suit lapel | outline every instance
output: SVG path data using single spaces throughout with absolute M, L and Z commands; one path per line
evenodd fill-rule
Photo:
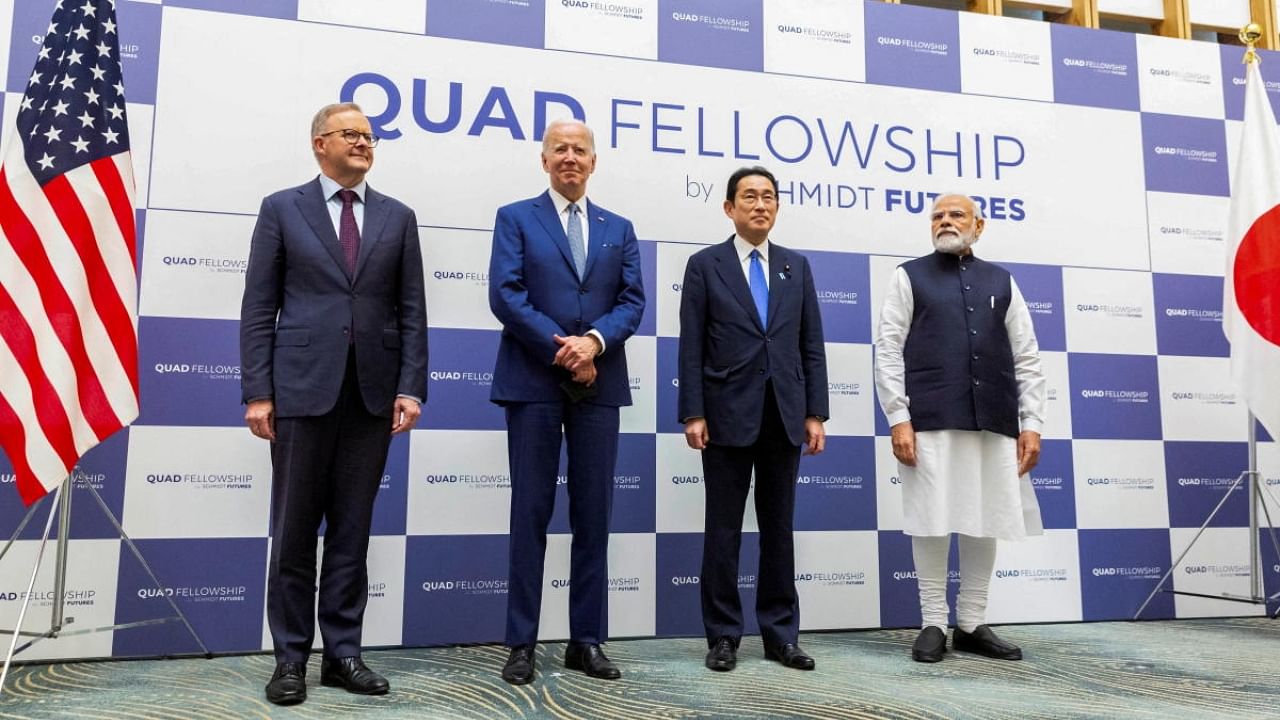
M 769 263 L 769 288 L 768 315 L 770 327 L 774 324 L 774 320 L 778 317 L 781 304 L 790 291 L 793 284 L 789 267 L 790 258 L 786 250 L 776 245 L 771 243 Z
M 742 271 L 740 262 L 732 235 L 727 242 L 721 244 L 716 257 L 717 261 L 716 270 L 721 280 L 739 303 L 758 329 L 763 333 L 764 328 L 761 322 L 747 281 Z
M 607 235 L 606 231 L 608 222 L 603 214 L 587 200 L 583 220 L 588 237 L 587 257 L 582 280 L 589 276 L 603 246 L 604 239 Z
M 534 200 L 534 214 L 548 235 L 559 249 L 570 269 L 576 274 L 576 270 L 568 244 L 568 240 L 548 191 L 543 193 Z
M 386 225 L 387 213 L 385 197 L 366 185 L 364 215 L 356 266 L 355 277 L 352 278 L 353 283 L 358 276 L 374 246 L 382 236 L 382 228 Z
M 346 262 L 318 179 L 303 188 L 296 202 L 303 216 L 314 232 L 322 245 L 329 253 L 341 271 L 350 279 L 350 275 L 346 267 Z

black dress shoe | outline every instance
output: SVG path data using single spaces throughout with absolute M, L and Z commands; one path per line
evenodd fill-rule
M 1019 647 L 1000 639 L 986 624 L 977 627 L 973 633 L 967 633 L 957 627 L 954 632 L 952 642 L 953 649 L 960 651 L 978 654 L 995 659 L 1010 660 L 1022 660 L 1022 652 Z
M 509 657 L 502 671 L 502 678 L 507 682 L 514 685 L 528 684 L 533 680 L 535 672 L 535 649 L 533 645 L 523 645 L 511 648 Z
M 321 665 L 321 685 L 329 687 L 340 687 L 353 694 L 368 695 L 381 695 L 389 692 L 389 683 L 385 678 L 367 667 L 359 657 L 348 657 L 336 659 L 325 658 Z
M 917 662 L 934 663 L 941 661 L 946 650 L 946 632 L 936 626 L 928 626 L 922 630 L 916 639 L 912 648 L 912 659 Z
M 304 702 L 307 696 L 305 680 L 305 663 L 290 662 L 277 664 L 271 679 L 265 688 L 266 699 L 270 702 L 277 705 L 291 705 Z
M 566 648 L 564 664 L 567 669 L 580 670 L 590 677 L 608 680 L 615 680 L 620 678 L 621 674 L 617 667 L 607 658 L 598 644 L 590 644 L 570 642 Z
M 736 666 L 736 639 L 728 636 L 721 636 L 708 651 L 705 661 L 706 668 L 715 671 L 732 671 Z
M 812 657 L 808 656 L 797 644 L 788 643 L 776 648 L 767 648 L 765 654 L 767 659 L 775 660 L 787 667 L 802 670 L 813 670 L 816 664 Z

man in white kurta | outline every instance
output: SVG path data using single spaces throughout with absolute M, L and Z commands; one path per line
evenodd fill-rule
M 967 196 L 946 194 L 935 201 L 931 217 L 935 253 L 901 265 L 894 271 L 882 309 L 875 342 L 877 387 L 880 403 L 891 427 L 894 455 L 899 461 L 903 492 L 903 531 L 911 536 L 922 610 L 922 630 L 913 647 L 913 660 L 935 663 L 944 657 L 949 610 L 946 595 L 948 553 L 951 533 L 959 534 L 961 582 L 952 648 L 1006 660 L 1021 660 L 1021 649 L 998 638 L 984 622 L 988 589 L 994 565 L 997 539 L 1017 540 L 1044 532 L 1028 473 L 1038 462 L 1045 396 L 1037 345 L 1029 310 L 1010 273 L 975 257 L 971 249 L 985 226 L 980 210 Z

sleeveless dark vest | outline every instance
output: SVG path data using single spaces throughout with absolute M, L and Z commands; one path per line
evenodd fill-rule
M 1016 438 L 1019 432 L 1018 401 L 1012 350 L 1004 322 L 1012 296 L 1010 274 L 1002 268 L 969 255 L 964 257 L 938 252 L 902 264 L 913 286 L 914 312 L 904 350 L 906 392 L 910 401 L 911 420 L 914 430 L 983 430 Z

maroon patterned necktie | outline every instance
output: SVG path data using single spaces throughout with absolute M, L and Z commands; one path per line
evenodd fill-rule
M 337 192 L 343 203 L 339 223 L 339 241 L 341 245 L 349 274 L 354 275 L 360 240 L 360 235 L 353 208 L 353 202 L 358 196 L 353 190 L 343 189 Z

